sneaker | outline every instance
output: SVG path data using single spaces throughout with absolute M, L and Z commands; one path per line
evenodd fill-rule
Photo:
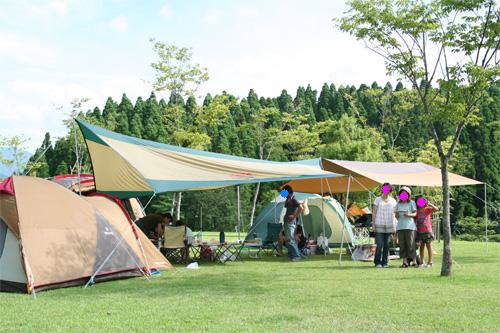
M 374 267 L 377 268 L 382 268 L 383 266 L 379 264 L 378 264 Z
M 295 262 L 295 261 L 299 261 L 303 258 L 299 257 L 295 257 L 291 259 L 291 260 Z
M 433 263 L 429 263 L 425 266 L 428 268 L 432 268 L 433 267 Z
M 390 265 L 386 264 L 381 267 L 385 268 L 389 268 L 389 266 Z

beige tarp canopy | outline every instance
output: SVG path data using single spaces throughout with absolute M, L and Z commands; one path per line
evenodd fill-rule
M 192 190 L 200 190 L 260 182 L 287 181 L 295 179 L 331 177 L 341 176 L 320 169 L 317 165 L 311 166 L 301 163 L 267 161 L 214 153 L 169 145 L 136 138 L 119 134 L 76 119 L 82 132 L 90 154 L 95 180 L 95 186 L 97 191 L 124 198 L 150 195 L 159 193 Z
M 366 162 L 322 159 L 317 159 L 317 165 L 324 170 L 332 172 L 351 176 L 350 192 L 357 192 L 366 191 L 386 182 L 396 185 L 418 186 L 429 187 L 442 187 L 441 171 L 437 168 L 420 162 L 412 163 Z M 288 184 L 292 186 L 295 191 L 309 193 L 342 193 L 347 192 L 348 186 L 348 176 L 324 179 L 303 179 L 290 181 Z M 484 183 L 449 172 L 449 186 L 478 185 Z

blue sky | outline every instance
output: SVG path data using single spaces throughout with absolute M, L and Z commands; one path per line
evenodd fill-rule
M 262 1 L 135 1 L 119 0 L 97 1 L 92 0 L 0 1 L 0 136 L 21 134 L 30 139 L 30 151 L 39 146 L 46 130 L 57 137 L 66 133 L 61 122 L 72 98 L 90 97 L 89 107 L 102 106 L 109 95 L 118 100 L 124 91 L 133 101 L 139 96 L 149 96 L 153 74 L 149 65 L 155 58 L 148 38 L 153 37 L 159 40 L 193 48 L 194 61 L 209 68 L 210 80 L 198 90 L 200 96 L 208 92 L 216 94 L 224 90 L 241 97 L 246 96 L 250 87 L 263 96 L 278 96 L 284 87 L 294 96 L 297 86 L 310 84 L 318 91 L 324 82 L 340 84 L 355 84 L 387 81 L 383 61 L 367 50 L 353 38 L 334 29 L 332 18 L 342 15 L 346 8 L 341 0 L 283 1 L 274 0 Z

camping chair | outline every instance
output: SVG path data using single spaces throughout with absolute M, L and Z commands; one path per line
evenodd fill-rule
M 262 248 L 264 252 L 272 255 L 276 251 L 277 251 L 278 242 L 278 238 L 280 233 L 282 229 L 282 224 L 280 223 L 267 223 L 267 236 L 265 240 L 263 241 Z
M 186 261 L 186 254 L 188 250 L 188 246 L 186 244 L 186 226 L 165 226 L 164 237 L 164 243 L 162 248 L 162 252 L 169 261 L 178 263 L 182 263 Z

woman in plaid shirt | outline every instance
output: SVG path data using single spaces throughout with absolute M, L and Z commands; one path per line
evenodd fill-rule
M 373 231 L 375 232 L 376 250 L 374 260 L 375 267 L 380 268 L 384 267 L 384 268 L 388 267 L 389 245 L 389 241 L 391 236 L 396 230 L 395 208 L 397 204 L 396 200 L 390 195 L 392 188 L 389 183 L 384 183 L 381 188 L 383 194 L 375 199 L 372 211 L 373 223 Z

